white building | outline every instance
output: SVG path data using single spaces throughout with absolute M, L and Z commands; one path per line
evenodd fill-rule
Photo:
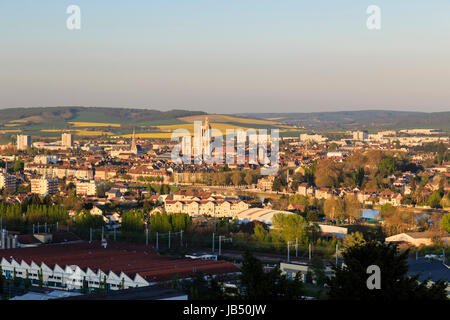
M 69 133 L 63 133 L 62 136 L 61 141 L 61 145 L 68 148 L 72 148 L 73 146 L 73 135 Z
M 97 289 L 101 287 L 103 281 L 111 290 L 118 290 L 121 286 L 125 289 L 146 286 L 150 285 L 144 278 L 137 274 L 132 279 L 123 273 L 117 274 L 111 271 L 105 270 L 100 270 L 94 271 L 89 268 L 85 270 L 76 265 L 59 266 L 57 263 L 52 268 L 43 262 L 39 265 L 33 261 L 29 264 L 23 260 L 19 262 L 13 259 L 7 260 L 3 257 L 0 263 L 3 272 L 3 276 L 7 279 L 13 279 L 14 269 L 16 272 L 16 276 L 20 278 L 25 278 L 27 273 L 33 285 L 39 284 L 39 274 L 42 273 L 42 281 L 46 287 L 50 288 L 72 290 L 80 290 L 83 286 L 83 280 L 87 281 L 90 289 Z
M 368 132 L 366 131 L 357 131 L 353 132 L 353 140 L 362 141 L 367 140 L 368 138 Z
M 87 182 L 77 182 L 76 185 L 76 191 L 77 195 L 94 196 L 97 194 L 97 189 L 98 185 L 99 184 L 94 181 L 91 181 Z
M 270 226 L 272 226 L 272 222 L 273 218 L 276 214 L 283 214 L 290 215 L 295 214 L 289 211 L 284 211 L 268 209 L 258 208 L 251 208 L 244 211 L 242 211 L 232 217 L 244 222 L 259 221 L 264 223 Z
M 433 238 L 440 235 L 438 235 L 432 232 L 411 232 L 407 233 L 402 233 L 385 238 L 385 242 L 392 243 L 408 243 L 418 247 L 423 245 L 427 246 L 431 246 L 433 243 Z M 450 235 L 447 233 L 439 236 L 441 240 L 448 245 L 450 242 Z
M 34 158 L 33 162 L 37 164 L 56 164 L 58 161 L 58 156 L 52 156 L 40 155 L 36 155 Z
M 321 230 L 322 233 L 334 236 L 341 239 L 346 237 L 348 233 L 348 229 L 343 227 L 339 227 L 331 225 L 318 224 Z
M 38 179 L 31 179 L 31 192 L 35 194 L 38 194 L 43 196 L 55 194 L 58 192 L 58 179 L 45 178 L 42 178 Z
M 403 129 L 405 130 L 400 130 L 401 133 L 413 134 L 426 135 L 438 134 L 442 133 L 442 130 L 438 129 Z
M 308 142 L 315 142 L 320 143 L 324 142 L 328 140 L 328 138 L 321 136 L 323 135 L 315 134 L 300 134 L 300 141 L 305 143 Z
M 15 192 L 16 190 L 16 178 L 14 175 L 10 175 L 6 172 L 4 171 L 0 171 L 0 189 L 7 189 L 11 190 Z
M 17 149 L 20 150 L 24 150 L 28 149 L 31 145 L 31 137 L 28 135 L 17 135 Z

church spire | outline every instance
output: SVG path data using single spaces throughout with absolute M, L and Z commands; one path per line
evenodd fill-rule
M 135 128 L 133 128 L 133 133 L 132 137 L 131 150 L 132 151 L 136 150 L 136 141 L 135 132 Z

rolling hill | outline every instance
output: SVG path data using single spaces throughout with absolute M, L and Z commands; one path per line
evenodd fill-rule
M 47 137 L 56 137 L 63 132 L 71 132 L 80 136 L 103 136 L 128 137 L 134 128 L 138 137 L 149 138 L 170 138 L 170 134 L 176 129 L 182 128 L 193 132 L 194 121 L 203 121 L 207 116 L 213 128 L 224 132 L 228 129 L 234 129 L 263 128 L 267 129 L 278 128 L 285 130 L 297 129 L 276 121 L 235 117 L 228 115 L 209 115 L 205 112 L 180 110 L 163 111 L 143 109 L 80 107 L 79 107 L 39 107 L 35 108 L 22 108 L 0 109 L 0 133 L 9 136 L 12 140 L 14 135 L 19 133 Z
M 56 123 L 61 122 L 65 123 L 72 122 L 95 122 L 119 124 L 136 123 L 175 119 L 181 117 L 185 117 L 205 114 L 204 112 L 180 110 L 163 111 L 143 109 L 113 108 L 83 107 L 37 107 L 35 108 L 18 108 L 0 109 L 0 123 L 4 124 L 8 122 L 23 124 L 35 124 Z
M 382 110 L 366 110 L 362 111 L 323 112 L 305 113 L 246 113 L 238 114 L 237 116 L 265 119 L 270 119 L 307 129 L 326 130 L 333 130 L 378 129 L 395 129 L 418 128 L 432 128 L 450 131 L 450 112 L 436 112 L 432 113 L 420 112 L 409 112 Z
M 198 111 L 179 110 L 163 111 L 144 109 L 87 107 L 38 107 L 34 108 L 20 108 L 0 109 L 0 139 L 12 140 L 17 133 L 46 137 L 57 137 L 63 132 L 71 132 L 80 136 L 93 136 L 128 137 L 135 127 L 138 136 L 148 138 L 170 138 L 171 131 L 181 128 L 193 131 L 193 122 L 198 121 L 203 121 L 207 116 L 213 128 L 223 131 L 227 129 L 268 129 L 279 128 L 281 136 L 298 136 L 299 133 L 311 130 L 337 132 L 348 130 L 367 129 L 371 131 L 390 129 L 421 128 L 435 128 L 450 132 L 450 112 L 427 113 L 423 112 L 406 112 L 383 110 L 333 112 L 298 113 L 245 113 L 233 115 L 214 114 Z

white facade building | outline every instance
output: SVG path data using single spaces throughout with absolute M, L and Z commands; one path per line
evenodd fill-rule
M 16 191 L 16 178 L 14 175 L 10 175 L 6 172 L 4 171 L 0 171 L 0 190 L 3 189 L 8 189 L 14 191 Z
M 72 290 L 80 290 L 83 286 L 83 280 L 87 281 L 90 289 L 99 289 L 105 281 L 110 290 L 118 290 L 122 287 L 125 289 L 139 287 L 143 287 L 151 284 L 138 274 L 132 279 L 123 273 L 117 274 L 111 271 L 105 270 L 99 270 L 95 271 L 88 268 L 84 271 L 78 266 L 74 265 L 66 266 L 60 266 L 57 264 L 52 268 L 48 266 L 43 262 L 39 265 L 32 261 L 30 264 L 23 260 L 19 262 L 13 259 L 9 260 L 2 258 L 1 265 L 3 276 L 7 279 L 13 279 L 14 269 L 18 278 L 26 278 L 27 273 L 33 285 L 39 284 L 39 274 L 42 273 L 42 281 L 45 286 L 50 288 Z
M 58 192 L 58 179 L 44 178 L 40 178 L 42 179 L 31 179 L 31 192 L 35 194 L 38 194 L 43 196 L 55 194 Z
M 68 148 L 72 148 L 73 146 L 73 135 L 69 133 L 63 133 L 61 139 L 61 145 Z
M 24 150 L 28 149 L 31 145 L 31 137 L 27 135 L 17 135 L 17 149 L 20 150 Z
M 94 181 L 89 181 L 91 182 L 77 182 L 76 185 L 76 191 L 77 195 L 95 196 L 97 193 L 97 189 L 98 185 L 99 184 Z

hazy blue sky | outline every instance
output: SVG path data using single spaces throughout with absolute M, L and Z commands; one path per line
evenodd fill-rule
M 450 111 L 450 0 L 327 0 L 129 0 L 125 1 L 77 0 L 0 0 L 0 107 L 77 105 L 123 107 L 149 107 L 162 110 L 180 108 L 220 113 L 245 112 L 296 112 L 377 109 L 428 111 Z M 366 26 L 366 8 L 373 3 L 382 9 L 382 28 L 378 31 L 369 31 Z M 69 31 L 66 27 L 66 9 L 71 3 L 81 7 L 81 31 Z

